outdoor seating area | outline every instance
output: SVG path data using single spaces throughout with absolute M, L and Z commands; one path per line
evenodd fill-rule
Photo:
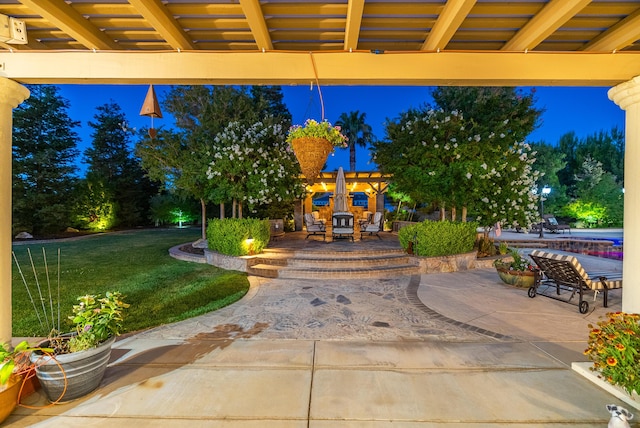
M 332 240 L 349 239 L 354 243 L 355 237 L 359 232 L 360 240 L 368 236 L 371 237 L 376 236 L 380 241 L 382 238 L 380 233 L 384 231 L 384 217 L 382 212 L 370 213 L 373 215 L 367 215 L 367 219 L 363 218 L 356 221 L 355 215 L 350 212 L 336 212 L 331 215 L 331 222 L 327 223 L 324 219 L 318 217 L 312 213 L 308 213 L 304 214 L 304 221 L 307 234 L 305 240 L 311 236 L 322 236 L 324 242 L 326 239 L 326 235 L 329 234 Z
M 585 293 L 593 291 L 595 301 L 599 292 L 603 292 L 603 306 L 608 308 L 608 290 L 622 288 L 622 272 L 599 272 L 587 273 L 578 260 L 574 256 L 556 254 L 534 249 L 530 255 L 539 270 L 535 283 L 527 292 L 530 298 L 540 295 L 570 303 L 577 293 L 579 313 L 586 314 L 589 309 L 589 304 L 585 299 Z

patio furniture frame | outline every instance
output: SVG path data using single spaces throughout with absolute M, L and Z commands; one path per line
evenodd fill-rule
M 573 256 L 550 253 L 538 250 L 533 250 L 530 256 L 537 266 L 535 285 L 528 289 L 528 296 L 532 298 L 539 294 L 544 296 L 569 303 L 578 293 L 578 308 L 580 313 L 585 314 L 589 309 L 589 304 L 584 298 L 586 292 L 593 291 L 595 300 L 599 291 L 603 291 L 603 306 L 608 308 L 608 290 L 622 288 L 622 281 L 621 272 L 596 273 L 588 274 L 577 259 Z M 555 290 L 555 295 L 538 291 L 541 286 L 545 287 L 545 291 L 550 288 Z M 564 299 L 560 297 L 563 290 L 572 292 L 568 298 Z
M 345 238 L 349 238 L 354 242 L 354 215 L 351 213 L 344 212 L 342 213 L 334 213 L 332 217 L 332 237 L 335 241 L 335 239 Z
M 557 233 L 562 230 L 563 235 L 566 229 L 571 235 L 571 230 L 568 224 L 559 224 L 554 215 L 550 214 L 543 215 L 544 221 L 544 228 L 553 233 Z
M 326 240 L 326 228 L 324 222 L 316 222 L 312 213 L 305 213 L 304 216 L 305 223 L 307 231 L 307 235 L 305 238 L 306 240 L 309 236 L 316 235 L 320 235 L 323 237 L 323 241 Z
M 376 212 L 372 217 L 370 222 L 365 222 L 360 225 L 360 237 L 361 241 L 365 234 L 369 234 L 369 236 L 373 236 L 375 234 L 378 238 L 378 239 L 382 240 L 379 234 L 380 231 L 382 231 L 383 221 L 384 221 L 383 216 L 381 212 Z

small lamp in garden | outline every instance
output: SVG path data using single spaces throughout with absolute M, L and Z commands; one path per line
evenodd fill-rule
M 250 234 L 248 238 L 245 240 L 245 244 L 247 245 L 249 255 L 254 255 L 254 246 L 253 248 L 254 239 L 251 234 Z
M 540 212 L 541 218 L 540 229 L 539 238 L 544 238 L 544 200 L 546 196 L 550 194 L 551 190 L 551 188 L 546 185 L 541 189 L 540 205 L 541 204 Z

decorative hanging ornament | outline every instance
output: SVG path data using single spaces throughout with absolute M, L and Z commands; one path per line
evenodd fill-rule
M 148 135 L 153 139 L 157 134 L 157 130 L 153 126 L 153 122 L 154 118 L 163 118 L 162 113 L 158 102 L 156 96 L 153 86 L 154 85 L 150 85 L 143 104 L 140 113 L 141 116 L 147 116 L 151 117 L 151 126 L 148 131 Z

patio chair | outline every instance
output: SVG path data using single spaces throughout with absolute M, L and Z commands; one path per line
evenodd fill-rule
M 371 222 L 372 217 L 373 213 L 370 211 L 363 211 L 362 216 L 358 221 L 360 227 L 364 227 L 362 226 L 364 225 Z
M 589 309 L 589 303 L 584 300 L 584 292 L 594 291 L 594 302 L 599 291 L 603 291 L 603 306 L 608 307 L 608 290 L 622 288 L 622 272 L 596 273 L 588 274 L 577 259 L 572 256 L 549 253 L 539 250 L 533 250 L 530 256 L 539 269 L 534 286 L 529 288 L 528 295 L 532 298 L 538 294 L 569 303 L 577 293 L 579 297 L 578 304 L 579 312 L 585 314 Z M 556 294 L 545 294 L 539 291 L 541 286 L 545 290 L 554 289 Z M 570 296 L 566 299 L 561 297 L 562 291 L 570 291 Z
M 306 228 L 308 233 L 305 239 L 312 235 L 321 235 L 323 238 L 323 242 L 326 238 L 326 229 L 324 223 L 316 222 L 312 213 L 305 213 L 304 217 Z
M 560 224 L 557 220 L 554 215 L 547 214 L 543 216 L 544 220 L 544 228 L 548 230 L 553 233 L 558 233 L 558 231 L 562 231 L 563 234 L 566 229 L 571 234 L 570 226 L 567 224 Z
M 381 212 L 376 212 L 373 216 L 372 220 L 368 223 L 361 225 L 360 236 L 361 241 L 364 234 L 368 233 L 370 237 L 374 234 L 381 240 L 379 233 L 382 229 L 383 220 L 383 216 Z
M 326 224 L 326 220 L 324 218 L 320 218 L 319 212 L 317 211 L 313 211 L 312 214 L 314 218 L 314 222 L 317 223 L 321 223 L 324 225 Z
M 354 241 L 354 214 L 347 212 L 340 212 L 338 213 L 334 213 L 332 217 L 332 237 L 334 240 L 340 238 L 351 238 L 352 241 Z

